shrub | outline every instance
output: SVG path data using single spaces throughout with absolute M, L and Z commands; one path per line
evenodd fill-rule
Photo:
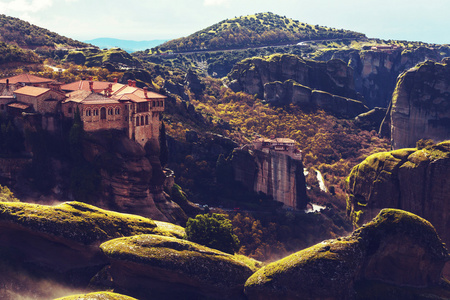
M 227 253 L 234 254 L 239 248 L 240 241 L 234 233 L 233 235 L 233 229 L 230 220 L 226 219 L 224 215 L 214 213 L 214 214 L 197 215 L 194 219 L 190 218 L 189 219 L 186 226 L 186 239 L 190 241 L 216 249 Z

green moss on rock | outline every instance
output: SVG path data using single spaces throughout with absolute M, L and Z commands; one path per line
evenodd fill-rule
M 427 221 L 413 214 L 404 211 L 393 209 L 383 209 L 374 220 L 354 232 L 351 236 L 323 242 L 268 265 L 255 272 L 247 281 L 245 285 L 245 292 L 250 299 L 345 299 L 355 296 L 355 282 L 362 283 L 373 280 L 388 282 L 397 286 L 410 286 L 424 288 L 438 285 L 440 281 L 440 273 L 445 263 L 450 258 L 447 250 L 441 241 L 432 225 Z
M 115 293 L 109 292 L 97 292 L 93 293 L 76 295 L 69 296 L 56 299 L 54 300 L 135 300 L 137 299 L 131 297 Z
M 141 235 L 115 239 L 101 244 L 100 248 L 111 262 L 111 273 L 116 287 L 132 291 L 132 295 L 144 293 L 147 289 L 158 294 L 174 294 L 172 296 L 183 294 L 184 289 L 192 297 L 202 297 L 206 295 L 213 298 L 234 297 L 242 294 L 244 284 L 247 279 L 258 267 L 258 263 L 251 262 L 247 259 L 243 259 L 239 256 L 234 256 L 191 242 L 174 238 L 154 235 Z
M 119 237 L 140 234 L 151 233 L 163 235 L 181 237 L 183 230 L 175 225 L 170 225 L 162 223 L 156 223 L 152 220 L 141 216 L 119 213 L 101 209 L 94 206 L 79 202 L 68 202 L 54 206 L 50 206 L 26 203 L 12 203 L 0 202 L 0 223 L 12 223 L 26 228 L 30 230 L 66 238 L 87 245 L 96 242 L 100 242 Z

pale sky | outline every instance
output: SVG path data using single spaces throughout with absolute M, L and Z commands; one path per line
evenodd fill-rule
M 369 37 L 375 37 L 385 39 L 395 39 L 445 44 L 450 44 L 450 0 L 298 0 L 157 0 L 127 0 L 123 1 L 113 0 L 0 0 L 0 14 L 17 17 L 65 36 L 80 40 L 85 40 L 103 37 L 136 40 L 171 39 L 186 36 L 225 19 L 262 12 L 270 12 L 310 24 L 353 30 L 364 33 Z

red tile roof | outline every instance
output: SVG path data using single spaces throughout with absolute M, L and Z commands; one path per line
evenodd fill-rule
M 23 87 L 14 91 L 15 94 L 19 94 L 37 97 L 51 90 L 49 88 L 45 88 L 29 86 L 24 86 L 26 87 Z
M 62 90 L 71 91 L 82 90 L 89 91 L 90 89 L 90 85 L 88 80 L 82 80 L 78 81 L 67 84 L 62 85 L 61 88 Z M 93 81 L 93 89 L 97 91 L 101 91 L 107 89 L 110 83 L 108 82 Z
M 68 98 L 64 101 L 64 103 L 71 102 L 75 102 L 85 104 L 116 104 L 120 103 L 118 100 L 110 98 L 98 93 L 89 91 L 82 90 L 78 90 L 67 94 Z
M 22 74 L 11 77 L 0 79 L 0 83 L 6 83 L 6 79 L 9 79 L 9 84 L 22 83 L 34 84 L 43 83 L 50 83 L 54 81 L 53 79 L 50 79 L 37 76 L 29 74 Z
M 16 108 L 24 110 L 29 108 L 32 105 L 28 104 L 27 104 L 19 102 L 13 102 L 15 103 L 8 104 L 8 107 Z

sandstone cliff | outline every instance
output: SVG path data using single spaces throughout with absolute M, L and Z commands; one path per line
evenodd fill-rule
M 385 209 L 371 222 L 354 232 L 351 236 L 323 242 L 263 267 L 252 275 L 245 284 L 245 292 L 249 299 L 329 299 L 424 299 L 428 296 L 434 299 L 446 299 L 450 294 L 450 289 L 440 286 L 442 269 L 445 263 L 450 257 L 447 250 L 429 222 L 415 215 L 401 210 Z M 377 282 L 384 282 L 383 289 L 378 289 Z
M 449 48 L 444 46 L 435 48 L 425 47 L 420 47 L 408 49 L 400 49 L 387 51 L 359 50 L 332 50 L 323 52 L 322 55 L 317 55 L 316 59 L 322 60 L 341 59 L 346 62 L 354 71 L 353 75 L 354 81 L 354 89 L 364 97 L 365 103 L 369 108 L 380 107 L 387 108 L 391 99 L 392 93 L 395 88 L 398 76 L 404 71 L 415 66 L 417 64 L 426 60 L 439 61 L 450 54 Z
M 249 266 L 237 256 L 232 255 L 187 241 L 174 238 L 151 235 L 140 235 L 132 237 L 115 239 L 102 244 L 100 247 L 111 262 L 111 272 L 115 289 L 128 291 L 128 293 L 141 299 L 243 299 L 243 287 L 246 280 L 257 268 L 253 266 Z
M 36 278 L 42 281 L 46 279 L 62 283 L 69 286 L 86 287 L 92 277 L 103 268 L 107 261 L 99 249 L 99 244 L 113 238 L 141 234 L 159 234 L 181 238 L 184 234 L 184 228 L 168 223 L 158 222 L 139 216 L 129 215 L 100 209 L 96 207 L 79 202 L 70 202 L 54 206 L 49 206 L 26 203 L 12 203 L 0 202 L 0 265 L 2 269 L 0 276 L 0 298 L 8 287 L 16 292 L 35 291 L 41 289 L 39 285 L 31 284 L 27 281 L 27 275 L 31 278 Z
M 392 148 L 396 149 L 415 146 L 417 141 L 421 139 L 431 139 L 435 142 L 439 142 L 450 138 L 450 64 L 427 61 L 411 69 L 404 73 L 398 78 L 398 82 L 392 97 L 392 102 L 390 108 L 390 127 Z
M 347 180 L 348 198 L 347 211 L 355 224 L 362 224 L 375 216 L 380 209 L 387 207 L 403 209 L 409 211 L 427 219 L 433 224 L 445 243 L 450 246 L 450 235 L 448 229 L 450 225 L 450 218 L 448 212 L 450 208 L 450 142 L 446 141 L 429 148 L 421 149 L 402 149 L 389 152 L 378 153 L 370 156 L 360 164 L 354 167 Z
M 235 65 L 228 75 L 229 87 L 235 91 L 243 91 L 271 102 L 285 104 L 292 103 L 302 106 L 317 106 L 335 114 L 354 117 L 368 109 L 359 100 L 360 98 L 354 88 L 353 77 L 353 70 L 344 61 L 336 59 L 325 62 L 306 60 L 294 55 L 286 54 L 281 55 L 277 54 L 267 58 L 252 58 L 246 59 Z
M 293 159 L 289 155 L 272 150 L 265 152 L 258 150 L 243 150 L 237 149 L 233 151 L 232 161 L 233 171 L 235 180 L 240 182 L 248 189 L 257 193 L 261 192 L 272 197 L 276 201 L 282 202 L 286 206 L 295 209 L 305 209 L 307 202 L 305 179 L 303 172 L 303 165 L 301 160 Z

